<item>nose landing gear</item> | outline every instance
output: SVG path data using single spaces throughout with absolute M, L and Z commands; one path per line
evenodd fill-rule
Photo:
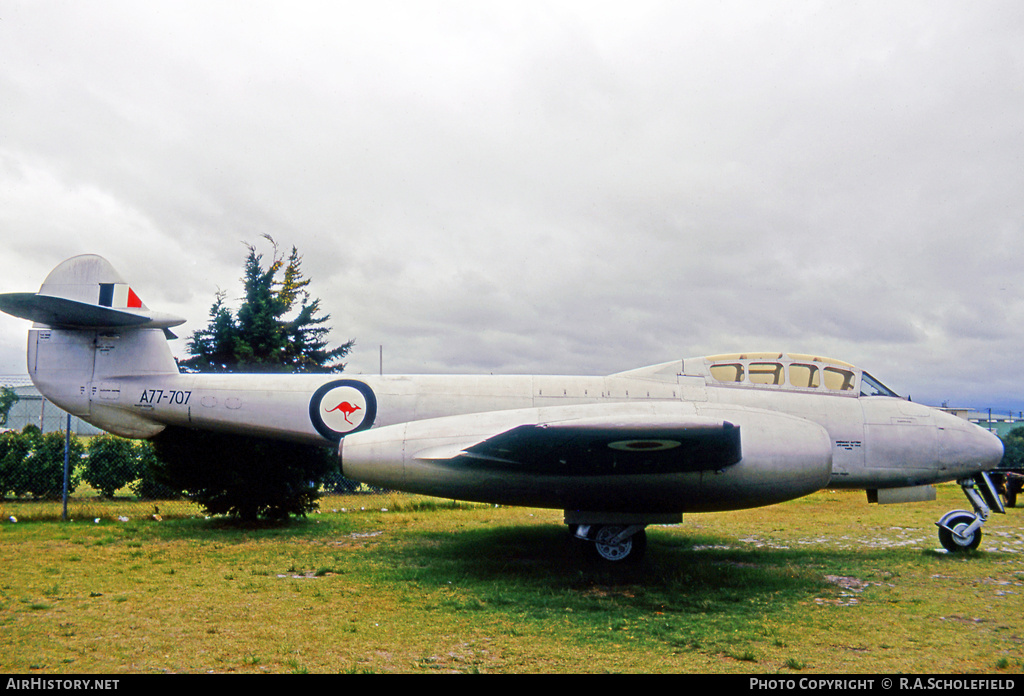
M 971 478 L 958 480 L 974 511 L 956 510 L 946 513 L 937 523 L 940 543 L 949 553 L 961 553 L 978 548 L 982 537 L 981 528 L 991 512 L 995 512 L 1005 514 L 1005 509 L 993 484 L 987 473 L 982 472 Z

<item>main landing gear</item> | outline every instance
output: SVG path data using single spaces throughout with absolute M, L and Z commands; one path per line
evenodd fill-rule
M 592 550 L 599 559 L 616 563 L 625 562 L 637 562 L 642 559 L 647 546 L 645 527 L 641 525 L 577 525 L 574 534 L 577 539 L 581 539 L 592 543 Z
M 565 511 L 565 521 L 574 537 L 586 543 L 591 554 L 599 560 L 617 564 L 629 564 L 639 562 L 644 556 L 647 546 L 646 526 L 650 524 L 678 524 L 682 518 L 681 513 L 669 514 L 599 513 L 575 511 Z
M 954 510 L 947 513 L 937 522 L 939 539 L 943 547 L 950 553 L 966 552 L 978 548 L 982 537 L 981 528 L 991 512 L 1005 514 L 1005 509 L 993 483 L 987 473 L 982 472 L 971 478 L 962 479 L 958 481 L 973 508 L 973 512 L 964 510 Z

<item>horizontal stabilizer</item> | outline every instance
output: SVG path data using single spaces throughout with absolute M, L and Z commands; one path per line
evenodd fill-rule
M 12 293 L 0 295 L 0 310 L 12 315 L 57 328 L 80 329 L 156 328 L 167 329 L 185 322 L 182 318 L 149 310 L 133 290 L 104 258 L 94 255 L 82 255 L 71 258 L 57 266 L 45 279 L 38 293 Z
M 64 298 L 30 293 L 9 293 L 0 295 L 0 310 L 12 315 L 57 328 L 86 329 L 117 328 L 131 327 L 136 328 L 167 328 L 184 323 L 184 319 L 147 310 L 125 310 L 90 304 Z

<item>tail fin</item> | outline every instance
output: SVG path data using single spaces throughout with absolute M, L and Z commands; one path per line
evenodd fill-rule
M 119 394 L 118 379 L 129 377 L 179 373 L 165 338 L 173 337 L 168 328 L 185 322 L 182 318 L 150 311 L 104 257 L 83 254 L 60 264 L 47 276 L 38 293 L 13 293 L 0 295 L 0 310 L 35 322 L 29 333 L 27 357 L 29 375 L 42 394 L 68 412 L 91 421 L 90 413 L 117 399 Z

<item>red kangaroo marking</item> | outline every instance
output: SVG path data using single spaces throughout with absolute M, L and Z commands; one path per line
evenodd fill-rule
M 343 415 L 347 423 L 354 424 L 349 420 L 349 416 L 362 408 L 354 405 L 346 401 L 344 401 L 333 408 L 327 410 L 327 412 L 340 411 Z

